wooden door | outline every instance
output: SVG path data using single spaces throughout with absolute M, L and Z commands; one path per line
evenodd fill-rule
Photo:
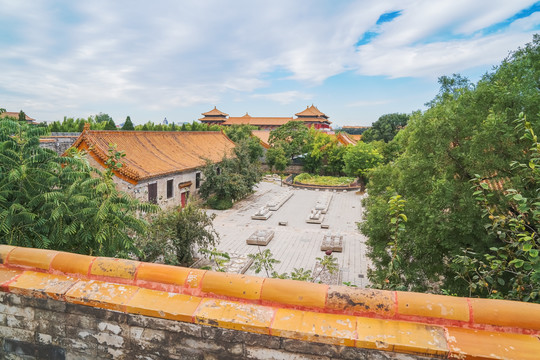
M 182 192 L 181 195 L 181 207 L 184 208 L 186 204 L 187 198 L 186 194 L 187 194 L 186 192 Z

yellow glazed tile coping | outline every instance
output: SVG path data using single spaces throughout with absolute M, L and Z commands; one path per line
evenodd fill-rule
M 201 298 L 192 296 L 171 293 L 141 288 L 128 302 L 126 306 L 126 311 L 132 313 L 186 322 L 194 322 L 193 317 L 194 313 L 201 301 Z
M 6 263 L 10 265 L 31 267 L 44 270 L 48 270 L 52 259 L 60 252 L 56 251 L 28 248 L 17 247 L 10 252 Z
M 206 293 L 212 293 L 217 295 L 254 300 L 259 300 L 261 295 L 261 289 L 263 284 L 264 278 L 238 274 L 218 272 L 208 272 L 204 277 L 201 290 Z
M 495 359 L 518 360 L 538 360 L 540 357 L 540 339 L 536 336 L 518 334 L 504 333 L 448 327 L 448 343 L 450 351 L 449 358 L 456 359 Z
M 0 285 L 4 291 L 37 297 L 49 296 L 74 303 L 156 317 L 310 341 L 407 353 L 469 359 L 540 359 L 540 305 L 508 301 L 460 298 L 434 295 L 332 286 L 287 280 L 261 278 L 108 258 L 97 258 L 81 255 L 0 245 L 0 258 L 5 264 L 0 264 Z
M 437 318 L 469 322 L 469 306 L 466 298 L 453 297 L 438 295 L 409 292 L 403 292 L 397 291 L 398 314 L 403 315 Z
M 189 289 L 189 290 L 198 289 L 200 288 L 202 281 L 203 278 L 207 272 L 207 270 L 194 269 L 190 269 L 190 270 L 185 283 L 185 287 Z
M 89 281 L 80 281 L 73 286 L 65 295 L 65 299 L 69 302 L 77 304 L 87 305 L 110 310 L 124 311 L 126 305 L 133 296 L 139 289 L 138 287 L 127 285 L 104 282 L 100 281 L 91 280 Z
M 446 355 L 448 350 L 443 327 L 427 325 L 413 322 L 396 321 L 368 318 L 363 318 L 357 317 L 357 332 L 358 336 L 356 344 L 357 347 L 407 353 L 412 354 Z
M 284 337 L 307 341 L 320 342 L 337 345 L 354 346 L 355 342 L 356 319 L 354 316 L 320 313 L 290 309 L 278 309 L 270 330 L 271 335 Z
M 0 287 L 4 287 L 4 284 L 8 284 L 9 286 L 9 282 L 13 280 L 16 277 L 20 275 L 24 271 L 15 269 L 9 269 L 2 266 L 0 266 Z
M 89 274 L 96 276 L 100 276 L 113 277 L 125 279 L 134 279 L 137 267 L 140 263 L 136 261 L 121 259 L 106 258 L 102 257 L 97 257 L 93 263 Z
M 79 274 L 87 276 L 89 272 L 90 264 L 94 261 L 95 257 L 78 254 L 59 252 L 53 259 L 50 265 L 50 270 L 54 270 L 68 274 Z
M 264 280 L 261 297 L 261 300 L 271 302 L 303 307 L 316 308 L 323 308 L 325 307 L 328 285 L 318 284 L 293 280 L 289 280 L 266 278 Z
M 137 271 L 136 280 L 168 284 L 180 286 L 184 286 L 186 280 L 191 269 L 181 267 L 151 263 L 141 263 Z
M 0 264 L 4 264 L 6 259 L 8 255 L 12 250 L 16 248 L 16 247 L 8 245 L 0 245 Z
M 380 315 L 386 317 L 393 317 L 395 313 L 395 292 L 372 289 L 365 289 L 331 285 L 328 290 L 328 296 L 326 306 L 327 309 L 343 312 L 360 313 L 371 313 Z
M 25 272 L 8 286 L 10 292 L 28 296 L 38 297 L 42 298 L 47 296 L 56 299 L 60 299 L 78 280 L 71 277 L 60 275 L 54 275 L 46 273 L 27 271 L 23 271 Z
M 470 299 L 475 323 L 488 324 L 499 326 L 504 326 L 540 330 L 540 306 L 536 304 L 504 300 L 478 299 Z
M 275 313 L 275 309 L 266 306 L 214 299 L 203 299 L 199 308 L 196 312 L 195 317 L 197 323 L 231 329 L 263 334 L 269 334 L 269 330 L 272 319 Z

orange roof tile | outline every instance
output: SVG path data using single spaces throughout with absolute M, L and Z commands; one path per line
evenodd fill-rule
M 8 117 L 12 117 L 16 119 L 18 119 L 19 115 L 19 112 L 4 112 L 0 114 L 0 118 Z M 32 118 L 25 114 L 25 119 L 30 122 L 35 120 L 36 119 Z
M 228 114 L 221 111 L 216 108 L 218 107 L 213 107 L 215 108 L 207 112 L 203 113 L 202 114 L 202 115 L 207 116 L 228 116 Z
M 349 134 L 342 132 L 341 132 L 337 134 L 336 137 L 339 142 L 344 145 L 354 145 L 358 142 L 356 140 L 352 139 L 352 138 Z
M 270 131 L 260 130 L 254 130 L 253 132 L 252 130 L 252 135 L 258 138 L 259 138 L 260 141 L 262 146 L 267 149 L 270 148 L 269 141 Z
M 311 107 L 307 107 L 304 111 L 294 114 L 299 117 L 319 117 L 328 118 L 328 116 L 321 112 L 318 108 L 313 105 Z
M 269 126 L 267 125 L 279 126 L 283 125 L 290 121 L 298 121 L 298 119 L 294 119 L 291 117 L 253 117 L 247 114 L 241 117 L 229 117 L 222 125 L 234 125 L 247 124 L 255 126 Z
M 73 147 L 86 150 L 103 165 L 108 155 L 109 144 L 117 144 L 117 150 L 127 154 L 122 160 L 123 165 L 120 169 L 118 175 L 128 178 L 133 182 L 154 177 L 196 168 L 205 164 L 205 158 L 217 163 L 234 148 L 234 144 L 223 132 L 179 132 L 157 131 L 98 131 L 86 130 L 79 137 L 73 145 Z

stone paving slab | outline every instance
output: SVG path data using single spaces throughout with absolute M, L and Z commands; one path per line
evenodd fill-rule
M 214 227 L 221 236 L 221 240 L 217 247 L 221 251 L 250 254 L 257 252 L 257 246 L 247 245 L 245 240 L 258 229 L 271 229 L 275 231 L 274 238 L 264 249 L 270 249 L 276 259 L 282 261 L 273 269 L 279 273 L 290 272 L 295 268 L 313 269 L 317 258 L 325 254 L 320 250 L 321 239 L 329 231 L 305 222 L 305 215 L 311 212 L 321 194 L 317 191 L 292 188 L 273 183 L 261 182 L 255 192 L 247 198 L 236 203 L 232 209 L 222 211 L 212 210 L 207 211 L 217 215 L 214 221 Z M 366 256 L 365 237 L 358 231 L 356 223 L 362 220 L 361 196 L 353 192 L 334 192 L 332 201 L 323 222 L 329 225 L 333 232 L 340 232 L 348 241 L 342 252 L 332 254 L 338 259 L 343 281 L 362 287 L 367 285 L 367 269 L 370 261 Z M 251 216 L 270 200 L 280 198 L 286 191 L 293 191 L 295 195 L 274 213 L 272 217 L 262 223 L 258 220 L 252 220 Z M 278 226 L 281 221 L 289 222 L 287 226 Z M 257 275 L 250 268 L 245 274 Z M 261 271 L 258 276 L 265 276 Z

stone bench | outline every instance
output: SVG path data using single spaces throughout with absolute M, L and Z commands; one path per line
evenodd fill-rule
M 254 245 L 265 246 L 273 239 L 275 232 L 272 230 L 266 229 L 268 230 L 258 230 L 251 234 L 245 242 L 249 245 Z
M 320 249 L 321 251 L 325 251 L 330 250 L 336 252 L 342 252 L 343 250 L 343 235 L 339 234 L 333 234 L 329 233 L 325 235 L 324 235 L 322 243 Z
M 293 192 L 292 191 L 288 191 L 277 199 L 267 202 L 266 207 L 268 207 L 268 209 L 272 211 L 276 211 L 286 202 L 293 196 Z
M 324 216 L 320 210 L 312 210 L 311 213 L 306 220 L 307 223 L 317 224 L 321 224 L 324 219 Z
M 273 213 L 266 207 L 261 207 L 255 214 L 251 216 L 251 219 L 256 220 L 266 220 L 271 217 Z

